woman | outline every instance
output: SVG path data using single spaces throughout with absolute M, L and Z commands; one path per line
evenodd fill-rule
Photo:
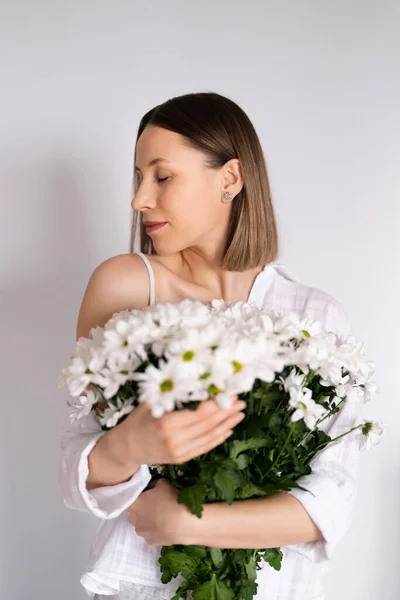
M 194 544 L 231 548 L 258 548 L 281 547 L 284 555 L 281 572 L 265 564 L 258 574 L 258 598 L 268 600 L 323 600 L 322 574 L 335 548 L 350 526 L 359 479 L 359 452 L 351 435 L 324 449 L 312 462 L 313 472 L 298 482 L 313 493 L 297 489 L 268 498 L 206 505 L 201 520 L 176 501 L 176 490 L 163 479 L 151 487 L 148 464 L 181 463 L 214 448 L 230 435 L 231 430 L 243 417 L 244 403 L 237 402 L 231 410 L 220 409 L 213 399 L 203 403 L 197 412 L 185 410 L 154 419 L 143 404 L 115 428 L 104 433 L 91 414 L 64 432 L 62 443 L 61 484 L 64 501 L 67 507 L 91 513 L 102 519 L 91 548 L 90 561 L 80 581 L 91 597 L 124 600 L 167 599 L 173 596 L 180 580 L 174 580 L 167 585 L 161 584 L 158 560 L 161 545 Z M 113 257 L 100 264 L 90 277 L 78 317 L 77 338 L 87 336 L 92 326 L 103 325 L 114 313 L 124 309 L 140 309 L 158 302 L 178 302 L 186 298 L 209 302 L 216 297 L 229 301 L 254 301 L 259 307 L 292 310 L 321 322 L 328 329 L 340 335 L 348 335 L 352 327 L 339 302 L 323 291 L 303 284 L 285 267 L 274 263 L 278 253 L 278 237 L 265 162 L 257 133 L 243 110 L 228 98 L 214 93 L 196 93 L 173 98 L 148 112 L 140 122 L 135 149 L 135 193 L 132 201 L 135 217 L 131 246 L 138 234 L 142 251 Z M 345 402 L 341 411 L 327 420 L 324 430 L 333 437 L 359 423 L 355 406 Z

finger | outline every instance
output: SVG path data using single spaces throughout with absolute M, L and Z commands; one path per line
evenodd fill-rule
M 229 430 L 217 438 L 213 438 L 206 442 L 204 440 L 192 444 L 184 450 L 185 452 L 179 459 L 180 462 L 185 462 L 210 451 L 215 448 L 222 443 L 232 435 L 233 430 Z
M 201 402 L 196 410 L 184 409 L 179 411 L 175 411 L 167 415 L 172 425 L 176 424 L 179 426 L 185 425 L 186 426 L 197 422 L 200 420 L 205 419 L 214 414 L 225 414 L 227 409 L 223 409 L 218 403 L 216 399 L 209 399 Z M 231 411 L 235 408 L 238 403 L 233 399 Z
M 246 416 L 242 413 L 234 417 L 232 417 L 231 424 L 232 429 L 226 427 L 224 423 L 213 429 L 213 430 L 188 441 L 183 446 L 181 451 L 179 448 L 179 443 L 173 450 L 175 461 L 184 462 L 194 457 L 209 451 L 219 445 L 233 433 L 233 428 Z
M 213 417 L 221 420 L 237 412 L 245 407 L 247 404 L 240 400 L 233 401 L 231 409 L 223 409 L 213 398 L 212 400 L 203 401 L 196 411 L 185 409 L 178 411 L 174 411 L 163 416 L 160 420 L 164 420 L 163 427 L 164 431 L 175 431 L 183 428 L 187 428 L 200 422 L 204 422 Z
M 206 420 L 176 431 L 172 431 L 169 436 L 173 439 L 174 444 L 178 445 L 190 440 L 198 442 L 202 440 L 207 442 L 213 438 L 218 438 L 227 431 L 235 426 L 242 421 L 245 415 L 243 412 L 239 412 L 235 411 L 223 411 L 228 414 L 215 414 Z

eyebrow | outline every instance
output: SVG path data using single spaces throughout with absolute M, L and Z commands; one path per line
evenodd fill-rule
M 155 165 L 161 162 L 165 162 L 170 163 L 167 159 L 160 157 L 152 159 L 148 164 L 148 167 L 150 167 Z M 135 170 L 141 171 L 139 167 L 135 166 Z

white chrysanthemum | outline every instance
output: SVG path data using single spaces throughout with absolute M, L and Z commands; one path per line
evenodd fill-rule
M 373 396 L 380 393 L 380 390 L 378 386 L 375 382 L 367 382 L 363 384 L 364 392 L 364 402 L 367 402 L 371 400 L 372 396 Z
M 335 388 L 336 394 L 339 398 L 342 398 L 346 396 L 349 389 L 352 385 L 348 374 L 345 376 L 340 378 L 340 379 Z
M 116 405 L 109 403 L 108 407 L 104 411 L 102 415 L 99 419 L 100 423 L 106 427 L 111 428 L 117 425 L 119 420 L 125 415 L 126 415 L 133 411 L 134 407 L 132 403 L 132 399 L 123 400 L 117 397 L 116 401 Z
M 303 316 L 300 321 L 300 325 L 302 333 L 306 338 L 318 336 L 323 335 L 325 331 L 320 321 L 308 318 Z
M 212 355 L 211 376 L 212 382 L 218 387 L 226 388 L 232 394 L 241 391 L 247 391 L 253 387 L 255 377 L 254 372 L 255 367 L 259 358 L 259 345 L 245 338 L 232 344 L 227 340 L 224 345 L 218 347 Z
M 347 401 L 356 403 L 365 401 L 364 400 L 364 389 L 360 386 L 350 386 L 347 390 L 346 397 Z
M 312 398 L 312 391 L 308 388 L 299 389 L 295 388 L 290 388 L 289 392 L 290 394 L 289 406 L 296 409 L 291 416 L 291 421 L 295 422 L 301 419 L 304 419 L 305 423 L 309 429 L 314 429 L 317 421 L 326 411 L 323 406 L 316 403 Z
M 139 395 L 139 400 L 141 403 L 145 402 L 151 406 L 152 415 L 157 418 L 161 416 L 166 412 L 174 410 L 177 401 L 186 399 L 191 386 L 190 380 L 182 373 L 182 369 L 178 369 L 175 361 L 166 362 L 161 358 L 158 368 L 153 365 L 149 365 L 146 369 L 144 373 L 135 373 L 131 379 L 138 381 Z
M 385 431 L 385 422 L 377 422 L 365 420 L 361 427 L 353 432 L 357 440 L 360 450 L 368 450 L 379 443 L 381 437 Z
M 292 362 L 307 374 L 310 368 L 322 378 L 321 384 L 327 386 L 338 384 L 342 377 L 342 368 L 335 355 L 336 347 L 331 334 L 311 337 L 305 340 L 292 354 Z
M 186 331 L 182 331 L 166 343 L 165 348 L 164 355 L 167 360 L 175 360 L 179 368 L 184 368 L 189 373 L 193 373 L 193 376 L 200 376 L 205 370 L 204 366 L 210 359 L 211 352 L 210 348 L 219 342 L 220 334 L 215 327 L 206 326 L 202 328 L 190 328 Z
M 114 320 L 113 328 L 108 325 L 104 333 L 104 341 L 103 345 L 106 353 L 125 357 L 134 350 L 145 359 L 145 353 L 143 356 L 143 351 L 144 345 L 152 340 L 152 328 L 155 327 L 147 314 L 147 318 L 141 318 L 132 315 L 127 319 L 118 318 Z
M 90 383 L 95 382 L 97 376 L 104 364 L 104 356 L 101 350 L 92 348 L 85 358 L 77 356 L 73 357 L 67 369 L 66 380 L 70 394 L 75 397 L 80 395 Z
M 265 335 L 259 334 L 258 336 L 253 338 L 254 347 L 257 348 L 258 356 L 254 361 L 254 367 L 255 377 L 266 382 L 272 382 L 275 378 L 277 373 L 281 372 L 288 363 L 287 356 L 285 355 L 285 351 L 278 339 L 274 336 L 270 338 L 266 338 Z
M 281 340 L 289 339 L 293 337 L 301 339 L 303 337 L 302 330 L 302 319 L 299 314 L 293 311 L 276 311 L 273 313 L 274 317 L 274 330 L 275 334 L 279 336 Z
M 220 300 L 216 299 L 211 302 L 212 314 L 214 315 L 218 314 L 218 320 L 223 320 L 226 322 L 236 323 L 239 321 L 245 321 L 250 318 L 259 310 L 253 305 L 242 301 L 234 302 L 227 302 L 222 305 Z
M 292 394 L 296 418 L 305 418 L 311 426 L 323 409 L 303 392 L 304 376 L 312 369 L 319 377 L 322 385 L 335 387 L 337 399 L 359 400 L 363 395 L 365 402 L 379 389 L 371 380 L 375 365 L 363 355 L 363 344 L 350 335 L 344 340 L 330 332 L 324 331 L 320 322 L 301 317 L 297 312 L 267 309 L 259 310 L 255 303 L 214 301 L 208 305 L 187 299 L 177 304 L 165 303 L 142 310 L 121 311 L 114 314 L 104 327 L 94 327 L 87 338 L 79 338 L 75 352 L 68 356 L 69 363 L 59 378 L 59 385 L 67 384 L 72 396 L 79 396 L 91 382 L 99 385 L 108 399 L 114 396 L 131 379 L 138 377 L 141 401 L 148 401 L 157 415 L 191 400 L 203 400 L 211 396 L 219 397 L 221 405 L 229 406 L 232 396 L 250 390 L 256 378 L 271 383 L 284 368 L 291 365 L 296 367 L 286 380 L 280 379 L 287 391 Z M 137 374 L 137 369 L 148 359 L 151 352 L 160 358 L 159 368 L 152 366 L 147 368 L 145 373 Z M 89 401 L 85 400 L 83 406 L 74 409 L 82 412 L 89 411 Z M 114 408 L 110 406 L 109 419 L 113 419 Z M 302 390 L 303 397 L 294 397 L 296 391 Z
M 104 338 L 104 328 L 100 327 L 93 327 L 90 331 L 87 337 L 80 337 L 77 341 L 76 345 L 75 352 L 70 355 L 70 357 L 79 357 L 86 361 L 91 356 L 92 350 L 98 351 L 102 346 Z
M 162 327 L 168 330 L 178 327 L 201 327 L 207 324 L 210 320 L 210 313 L 207 307 L 202 302 L 186 299 L 176 304 L 174 303 L 161 303 L 149 309 L 154 320 L 158 322 Z
M 90 389 L 87 391 L 87 395 L 82 395 L 74 401 L 68 399 L 67 403 L 69 407 L 69 416 L 72 423 L 77 420 L 82 418 L 90 413 L 94 404 L 96 403 L 101 396 L 95 391 Z
M 301 389 L 304 383 L 305 377 L 303 373 L 298 373 L 294 367 L 290 372 L 290 374 L 285 378 L 279 377 L 279 379 L 283 384 L 285 391 L 289 391 L 290 388 L 294 388 Z
M 274 338 L 269 340 L 264 337 L 254 337 L 253 341 L 247 339 L 245 345 L 240 344 L 237 346 L 238 350 L 234 355 L 234 361 L 240 365 L 246 364 L 246 368 L 238 372 L 236 364 L 236 377 L 241 375 L 242 371 L 244 375 L 249 374 L 245 391 L 249 391 L 253 385 L 250 381 L 251 377 L 259 379 L 265 382 L 273 382 L 277 373 L 283 370 L 286 363 L 285 359 L 280 352 L 280 346 L 278 341 Z M 238 393 L 243 390 L 236 389 Z M 245 358 L 247 354 L 249 359 Z
M 365 357 L 363 343 L 355 339 L 354 336 L 350 336 L 343 342 L 339 341 L 337 347 L 336 354 L 336 358 L 339 363 L 342 364 L 344 369 L 350 372 L 351 379 L 360 385 L 368 382 L 375 371 L 375 364 L 370 360 Z
M 135 371 L 141 363 L 140 359 L 136 357 L 124 359 L 121 360 L 119 350 L 117 353 L 113 354 L 108 357 L 107 364 L 97 376 L 93 378 L 94 382 L 103 388 L 103 393 L 105 398 L 108 399 L 112 398 L 125 383 L 133 378 Z
M 113 313 L 111 317 L 105 325 L 105 329 L 110 328 L 115 328 L 115 323 L 119 320 L 128 320 L 133 317 L 137 316 L 141 317 L 142 311 L 135 309 L 130 310 L 123 310 Z
M 91 329 L 89 333 L 88 339 L 92 342 L 92 347 L 96 348 L 102 345 L 102 344 L 104 340 L 104 328 L 99 326 L 96 326 Z M 78 340 L 77 346 L 79 347 L 80 342 L 83 345 L 87 344 L 87 340 L 85 343 L 85 338 L 80 338 L 80 340 Z

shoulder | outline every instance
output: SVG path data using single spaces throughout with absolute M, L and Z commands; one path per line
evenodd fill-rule
M 337 335 L 345 337 L 352 334 L 352 324 L 341 302 L 331 294 L 317 287 L 303 283 L 285 266 L 277 263 L 274 267 L 274 279 L 271 288 L 272 297 L 270 300 L 277 309 L 288 310 L 293 310 L 301 315 L 321 322 L 323 326 L 327 331 L 331 331 Z
M 137 254 L 121 254 L 109 258 L 98 265 L 91 274 L 84 293 L 78 317 L 77 330 L 77 339 L 82 336 L 86 337 L 92 327 L 103 326 L 114 313 L 123 310 L 130 310 L 136 308 L 143 308 L 149 305 L 149 280 L 146 267 L 142 259 Z
M 89 279 L 89 283 L 99 288 L 104 288 L 104 291 L 108 290 L 115 297 L 124 296 L 125 292 L 131 293 L 133 288 L 140 294 L 142 290 L 142 283 L 148 283 L 148 276 L 146 267 L 142 259 L 136 254 L 120 254 L 111 257 L 99 264 L 94 270 Z

